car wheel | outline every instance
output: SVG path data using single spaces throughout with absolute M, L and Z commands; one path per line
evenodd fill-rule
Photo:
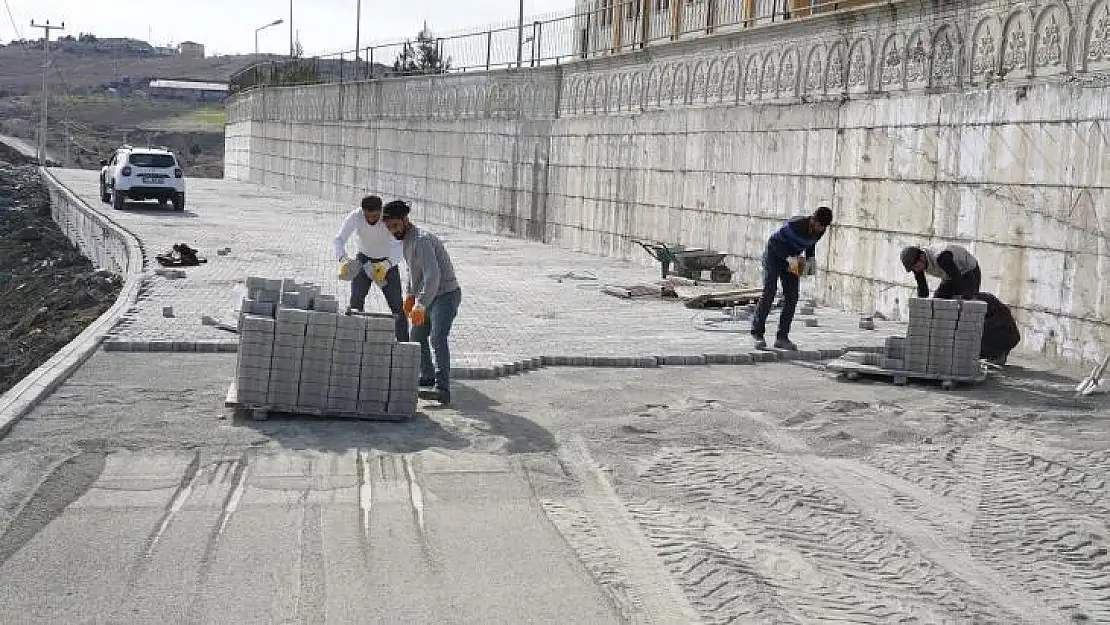
M 185 211 L 185 193 L 179 193 L 174 196 L 173 201 L 173 206 L 175 211 Z
M 112 200 L 112 205 L 115 210 L 123 210 L 125 201 L 125 199 L 122 193 L 115 189 L 113 189 L 111 198 Z
M 102 181 L 100 187 L 100 198 L 103 203 L 109 203 L 111 200 L 111 195 Z

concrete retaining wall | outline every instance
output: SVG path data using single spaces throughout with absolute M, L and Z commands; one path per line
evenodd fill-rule
M 1092 359 L 1104 351 L 1110 307 L 1106 193 L 1110 180 L 1110 143 L 1101 121 L 1110 116 L 1110 90 L 1101 85 L 1110 61 L 1110 2 L 1025 5 L 997 2 L 932 3 L 896 2 L 541 70 L 378 81 L 373 83 L 254 91 L 234 99 L 228 130 L 230 164 L 235 159 L 234 177 L 346 201 L 372 190 L 413 200 L 419 218 L 540 239 L 566 247 L 651 261 L 629 239 L 657 239 L 726 250 L 741 280 L 754 280 L 766 236 L 786 217 L 831 201 L 839 223 L 819 251 L 819 292 L 833 306 L 903 316 L 912 280 L 898 265 L 898 252 L 904 244 L 958 241 L 970 247 L 982 260 L 985 287 L 1015 307 L 1025 327 L 1024 347 L 1069 359 Z

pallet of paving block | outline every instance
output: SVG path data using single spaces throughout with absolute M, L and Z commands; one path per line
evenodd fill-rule
M 353 413 L 323 409 L 312 407 L 277 405 L 263 403 L 243 402 L 238 401 L 237 375 L 232 381 L 225 399 L 225 406 L 239 410 L 249 411 L 253 420 L 261 421 L 268 419 L 270 413 L 277 413 L 323 417 L 380 421 L 405 421 L 412 418 L 414 414 L 366 413 Z
M 857 380 L 864 376 L 889 378 L 896 385 L 905 385 L 911 380 L 923 380 L 940 381 L 943 389 L 950 389 L 961 383 L 979 383 L 984 381 L 988 375 L 983 370 L 974 375 L 968 376 L 888 369 L 876 366 L 843 359 L 838 359 L 826 363 L 826 369 L 836 372 L 839 377 L 852 381 Z

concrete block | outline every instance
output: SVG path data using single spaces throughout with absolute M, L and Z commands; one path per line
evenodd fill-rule
M 804 319 L 804 323 L 805 327 L 817 327 L 819 324 L 818 318 L 810 317 Z
M 815 307 L 807 305 L 804 305 L 798 308 L 798 314 L 804 316 L 815 315 Z
M 961 313 L 958 308 L 944 308 L 940 309 L 934 309 L 932 317 L 934 321 L 939 320 L 948 320 L 953 321 L 959 319 Z
M 276 317 L 279 323 L 306 325 L 308 324 L 309 312 L 304 310 L 288 308 L 279 308 L 276 313 Z
M 333 328 L 337 327 L 338 319 L 339 315 L 332 313 L 313 310 L 307 313 L 308 315 L 308 325 L 310 328 L 320 326 Z
M 267 404 L 276 408 L 295 408 L 298 404 L 298 397 L 296 392 L 289 393 L 269 391 L 267 394 Z
M 326 410 L 331 413 L 352 415 L 359 414 L 357 399 L 349 399 L 333 398 L 329 396 L 327 403 Z
M 391 314 L 375 314 L 364 316 L 367 332 L 374 332 L 387 333 L 393 337 L 394 331 L 394 320 Z
M 240 316 L 239 328 L 241 333 L 253 333 L 274 335 L 277 326 L 274 319 L 254 314 L 244 314 Z
M 366 327 L 366 322 L 364 317 L 360 315 L 337 315 L 336 322 L 337 328 L 360 331 L 364 332 Z
M 267 279 L 262 277 L 252 276 L 246 278 L 245 285 L 248 290 L 261 290 L 267 288 Z
M 386 414 L 386 401 L 382 400 L 364 400 L 360 399 L 357 403 L 357 413 L 361 415 L 365 415 L 369 416 Z
M 366 333 L 364 328 L 349 328 L 340 326 L 335 328 L 334 337 L 337 342 L 359 343 L 360 344 L 365 341 L 365 337 Z
M 392 326 L 388 330 L 377 328 L 372 328 L 368 327 L 364 336 L 364 342 L 371 343 L 393 344 L 396 340 L 396 336 Z
M 902 359 L 888 358 L 884 358 L 883 361 L 882 367 L 886 369 L 895 370 L 905 370 L 905 361 Z
M 962 300 L 960 308 L 961 316 L 965 315 L 972 316 L 977 316 L 981 317 L 985 316 L 988 310 L 988 306 L 986 302 L 975 300 Z
M 315 345 L 306 343 L 302 351 L 302 360 L 331 361 L 334 351 L 331 345 Z
M 929 300 L 932 302 L 932 308 L 934 312 L 945 310 L 959 310 L 960 308 L 961 300 L 939 299 L 934 299 Z
M 362 356 L 361 352 L 346 352 L 336 349 L 331 354 L 331 359 L 332 367 L 340 369 L 347 368 L 351 369 L 357 372 L 361 365 L 362 360 Z

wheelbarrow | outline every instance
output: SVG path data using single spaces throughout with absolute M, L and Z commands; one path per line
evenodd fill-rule
M 716 283 L 727 283 L 731 281 L 733 271 L 723 262 L 727 254 L 698 248 L 692 248 L 679 245 L 669 246 L 661 242 L 632 240 L 643 248 L 650 256 L 661 264 L 661 275 L 664 280 L 672 273 L 672 264 L 674 268 L 673 274 L 693 280 L 700 280 L 704 271 L 710 271 L 710 281 Z

